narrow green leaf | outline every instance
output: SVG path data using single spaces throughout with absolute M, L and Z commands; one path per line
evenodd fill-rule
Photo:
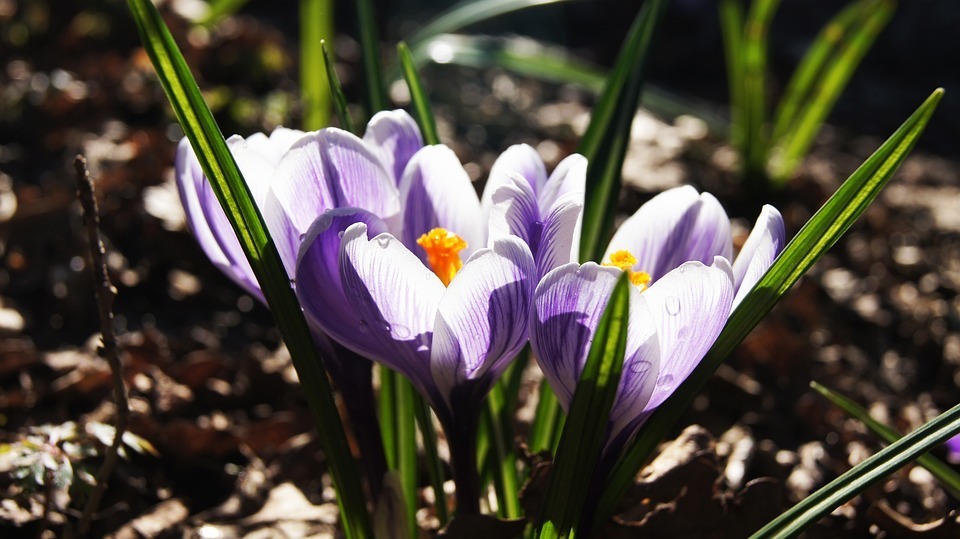
M 781 183 L 790 178 L 802 158 L 806 153 L 834 105 L 863 58 L 893 14 L 895 3 L 889 0 L 876 0 L 864 5 L 865 17 L 862 26 L 851 29 L 852 33 L 826 65 L 823 73 L 808 99 L 804 101 L 797 116 L 786 129 L 770 157 L 771 177 Z
M 350 538 L 371 538 L 371 529 L 358 471 L 349 449 L 346 437 L 322 363 L 315 350 L 312 338 L 275 246 L 267 231 L 261 215 L 214 119 L 182 55 L 158 11 L 150 0 L 127 0 L 141 39 L 182 128 L 198 156 L 201 166 L 237 235 L 264 293 L 267 302 L 287 345 L 305 393 L 337 490 L 344 532 Z
M 396 389 L 397 380 L 401 375 L 378 363 L 375 367 L 379 369 L 379 379 L 380 383 L 378 401 L 380 428 L 388 470 L 397 470 L 399 465 L 398 447 L 399 443 L 397 428 L 396 408 L 395 404 L 397 400 Z
M 405 43 L 401 42 L 398 45 L 398 53 L 402 71 L 409 89 L 416 119 L 420 128 L 426 145 L 435 145 L 440 143 L 430 103 L 420 78 L 410 50 Z
M 321 46 L 323 54 L 323 61 L 330 92 L 333 97 L 334 109 L 336 110 L 340 126 L 351 133 L 358 134 L 349 112 L 347 101 L 335 69 L 335 62 L 332 54 L 325 41 L 321 41 Z
M 418 465 L 416 410 L 418 394 L 409 380 L 399 374 L 396 379 L 396 404 L 398 469 L 401 482 L 401 491 L 403 495 L 405 508 L 407 512 L 408 535 L 411 539 L 418 537 L 418 528 L 416 516 L 417 505 Z
M 305 130 L 311 131 L 319 129 L 328 125 L 331 105 L 331 83 L 325 82 L 325 61 L 322 43 L 333 38 L 333 0 L 300 0 L 300 64 L 301 92 L 303 107 L 303 126 Z
M 378 112 L 387 108 L 388 101 L 382 75 L 382 65 L 380 59 L 379 43 L 376 18 L 371 0 L 356 0 L 357 16 L 359 28 L 364 77 L 366 82 L 365 91 L 367 113 L 371 117 Z
M 249 0 L 212 0 L 209 3 L 209 9 L 205 15 L 195 22 L 206 27 L 213 27 L 223 19 L 239 11 Z
M 756 182 L 764 178 L 768 144 L 766 131 L 767 113 L 766 85 L 768 48 L 767 33 L 773 17 L 779 5 L 780 0 L 754 0 L 748 13 L 744 29 L 742 51 L 741 68 L 742 84 L 739 95 L 740 99 L 738 116 L 742 121 L 741 129 L 742 139 L 741 155 L 744 177 L 747 181 Z
M 656 26 L 665 11 L 667 0 L 650 0 L 644 3 L 633 24 L 621 50 L 603 92 L 593 110 L 590 124 L 577 150 L 589 160 L 580 249 L 581 260 L 595 260 L 602 254 L 601 250 L 612 226 L 616 203 L 619 197 L 622 165 L 629 142 L 632 123 L 638 105 L 643 84 L 646 61 Z
M 521 510 L 519 502 L 519 480 L 516 467 L 516 458 L 511 450 L 510 439 L 505 434 L 501 416 L 506 400 L 502 386 L 496 385 L 488 395 L 483 409 L 483 421 L 486 423 L 490 446 L 488 456 L 491 462 L 494 481 L 498 504 L 498 513 L 501 518 L 513 519 L 521 517 Z
M 500 16 L 532 7 L 559 3 L 565 0 L 466 0 L 453 6 L 426 23 L 425 25 L 406 41 L 414 47 L 429 39 L 441 34 L 453 32 L 471 25 Z
M 850 227 L 865 210 L 896 171 L 923 131 L 943 94 L 943 89 L 937 89 L 885 143 L 855 171 L 789 243 L 770 269 L 731 315 L 722 333 L 696 369 L 669 399 L 654 412 L 633 444 L 617 464 L 600 502 L 595 525 L 612 515 L 618 501 L 630 486 L 638 470 L 727 356 L 793 285 Z
M 903 438 L 893 443 L 815 492 L 768 524 L 751 537 L 755 539 L 783 539 L 795 537 L 808 527 L 873 484 L 888 476 L 907 464 L 921 457 L 928 451 L 960 432 L 960 405 L 957 405 Z
M 888 443 L 893 443 L 901 438 L 902 434 L 895 429 L 877 421 L 870 416 L 868 411 L 850 399 L 812 380 L 810 386 L 815 390 L 849 415 L 859 420 L 874 434 Z M 954 471 L 952 467 L 930 454 L 918 458 L 917 463 L 925 468 L 937 478 L 945 489 L 956 499 L 960 499 L 960 474 Z
M 550 476 L 540 522 L 539 537 L 558 535 L 565 538 L 577 524 L 586 501 L 588 488 L 593 478 L 593 473 L 601 454 L 609 417 L 617 392 L 625 355 L 629 314 L 630 281 L 624 272 L 618 279 L 601 317 L 571 402 L 569 418 L 565 424 Z
M 539 396 L 533 422 L 529 436 L 528 445 L 532 452 L 537 453 L 544 451 L 552 451 L 557 416 L 563 414 L 556 396 L 545 379 L 542 379 L 539 388 Z
M 774 144 L 787 133 L 791 124 L 795 123 L 798 114 L 802 109 L 802 103 L 807 98 L 822 72 L 826 63 L 838 50 L 856 22 L 866 17 L 869 13 L 864 9 L 868 4 L 860 0 L 849 4 L 830 20 L 821 30 L 805 54 L 786 87 L 775 114 L 771 139 Z
M 426 459 L 427 470 L 430 483 L 434 493 L 435 502 L 434 503 L 436 515 L 441 528 L 446 525 L 449 519 L 446 496 L 443 486 L 444 482 L 444 470 L 438 452 L 438 440 L 430 409 L 425 400 L 421 398 L 416 403 L 416 418 L 422 434 Z
M 730 125 L 731 143 L 744 156 L 745 140 L 745 120 L 743 116 L 746 105 L 744 100 L 743 81 L 743 41 L 744 15 L 739 0 L 721 0 L 719 4 L 721 28 L 722 32 L 730 98 Z

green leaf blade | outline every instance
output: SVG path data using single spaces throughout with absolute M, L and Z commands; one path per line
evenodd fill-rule
M 148 0 L 127 0 L 140 36 L 175 113 L 200 162 L 201 166 L 229 219 L 260 284 L 278 326 L 289 349 L 329 462 L 331 473 L 338 490 L 338 497 L 345 534 L 351 538 L 369 538 L 372 534 L 359 475 L 348 446 L 345 433 L 324 371 L 314 348 L 312 338 L 273 241 L 269 236 L 261 215 L 214 119 L 180 51 L 155 6 Z
M 398 46 L 398 53 L 402 71 L 410 92 L 411 99 L 414 109 L 415 115 L 426 145 L 433 145 L 440 144 L 440 141 L 430 103 L 416 67 L 415 63 L 409 48 L 405 43 L 401 42 Z
M 643 87 L 645 68 L 655 29 L 666 9 L 667 0 L 651 0 L 643 5 L 630 30 L 600 98 L 593 110 L 590 123 L 577 151 L 588 159 L 588 165 L 581 237 L 580 256 L 582 261 L 596 260 L 601 254 L 612 225 L 615 206 L 619 196 L 622 166 L 630 136 L 630 130 Z
M 326 83 L 324 79 L 329 70 L 324 67 L 326 63 L 323 43 L 333 38 L 333 0 L 300 0 L 300 66 L 301 92 L 303 107 L 303 128 L 308 131 L 317 130 L 329 124 L 331 104 L 331 84 Z
M 570 406 L 570 414 L 564 426 L 549 481 L 541 519 L 539 537 L 551 536 L 554 528 L 560 536 L 567 536 L 577 524 L 587 501 L 587 494 L 605 439 L 609 415 L 616 397 L 625 356 L 630 302 L 630 280 L 624 272 L 618 279 L 599 322 Z

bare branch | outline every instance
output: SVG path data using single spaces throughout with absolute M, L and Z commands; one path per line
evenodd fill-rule
M 116 291 L 110 280 L 107 266 L 105 262 L 105 248 L 100 236 L 98 206 L 93 190 L 93 184 L 86 166 L 86 159 L 79 154 L 74 161 L 78 187 L 78 196 L 82 205 L 91 258 L 91 267 L 95 274 L 95 292 L 98 302 L 103 346 L 101 352 L 109 364 L 112 372 L 116 410 L 115 434 L 111 445 L 104 456 L 104 460 L 96 478 L 96 485 L 84 509 L 76 533 L 82 538 L 88 533 L 92 518 L 101 501 L 118 459 L 119 449 L 128 423 L 129 409 L 113 323 L 114 318 L 112 309 Z

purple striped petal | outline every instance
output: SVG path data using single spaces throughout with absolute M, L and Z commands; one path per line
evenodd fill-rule
M 571 154 L 560 162 L 547 180 L 542 189 L 538 191 L 541 213 L 547 213 L 556 202 L 572 193 L 577 194 L 582 202 L 585 190 L 587 159 L 579 154 Z
M 735 308 L 769 269 L 786 244 L 783 218 L 778 210 L 771 206 L 765 204 L 754 227 L 733 264 L 733 271 L 737 293 L 733 306 Z
M 693 187 L 685 186 L 669 190 L 654 197 L 623 223 L 613 238 L 604 256 L 606 261 L 612 252 L 627 250 L 638 259 L 635 270 L 649 272 L 655 281 L 685 261 L 699 261 L 705 263 L 712 263 L 714 256 L 723 256 L 729 260 L 732 256 L 732 245 L 729 222 L 719 202 L 710 194 L 698 194 Z
M 564 409 L 568 409 L 584 365 L 598 324 L 620 272 L 616 268 L 603 267 L 591 262 L 581 266 L 573 263 L 558 267 L 544 277 L 534 292 L 534 307 L 530 331 L 530 342 L 542 370 Z M 658 360 L 657 328 L 645 299 L 636 288 L 631 288 L 626 358 L 614 410 L 623 417 L 612 417 L 617 424 L 640 412 L 653 389 Z
M 301 246 L 296 267 L 296 293 L 308 319 L 337 341 L 358 353 L 367 356 L 379 355 L 380 349 L 362 330 L 361 317 L 356 310 L 352 298 L 346 294 L 341 277 L 339 259 L 341 247 L 341 237 L 350 226 L 356 223 L 362 223 L 365 230 L 379 233 L 387 231 L 385 223 L 369 212 L 355 209 L 333 209 L 324 213 L 310 226 Z
M 399 185 L 405 168 L 411 158 L 423 145 L 423 140 L 418 126 L 412 117 L 403 110 L 379 111 L 368 123 L 363 139 L 380 158 L 387 171 L 391 173 L 395 184 Z
M 577 261 L 579 250 L 579 233 L 581 222 L 583 206 L 583 194 L 571 192 L 555 202 L 544 218 L 538 250 L 536 257 L 538 272 L 540 276 L 561 265 L 571 262 Z
M 300 139 L 305 133 L 299 130 L 278 127 L 268 137 L 262 133 L 257 133 L 249 137 L 245 140 L 247 150 L 254 153 L 266 161 L 274 168 L 278 166 L 282 157 L 296 141 Z
M 689 375 L 713 344 L 725 324 L 730 311 L 734 295 L 732 271 L 726 258 L 717 256 L 713 266 L 705 266 L 698 262 L 685 263 L 655 282 L 643 294 L 649 305 L 656 323 L 661 355 L 655 390 L 644 409 L 645 413 L 651 411 L 661 404 Z
M 501 186 L 513 184 L 512 175 L 517 175 L 526 181 L 535 197 L 546 182 L 547 178 L 546 170 L 543 162 L 536 150 L 527 144 L 518 144 L 510 147 L 499 156 L 492 167 L 481 197 L 484 218 L 489 217 L 493 207 L 493 195 Z
M 477 393 L 476 398 L 482 398 L 526 342 L 530 308 L 537 277 L 533 258 L 526 244 L 516 237 L 509 236 L 495 240 L 491 248 L 478 250 L 464 265 L 451 282 L 439 304 L 434 332 L 431 368 L 438 393 L 446 398 L 448 405 L 451 390 L 469 380 L 477 384 L 471 389 Z
M 283 211 L 298 234 L 304 234 L 316 218 L 325 210 L 340 207 L 352 207 L 366 210 L 380 217 L 394 230 L 400 210 L 398 195 L 394 182 L 376 155 L 356 136 L 338 129 L 330 128 L 306 134 L 295 143 L 282 158 L 276 172 L 269 196 L 275 197 L 278 205 Z
M 229 261 L 223 251 L 212 232 L 200 205 L 199 194 L 202 184 L 206 181 L 199 162 L 188 140 L 184 137 L 178 144 L 175 160 L 176 180 L 182 204 L 184 208 L 188 226 L 209 259 L 222 270 L 229 267 Z
M 440 301 L 446 289 L 437 276 L 425 267 L 417 257 L 392 235 L 384 233 L 368 240 L 365 223 L 356 223 L 348 228 L 343 236 L 339 260 L 341 278 L 349 300 L 356 308 L 361 320 L 353 330 L 358 337 L 373 340 L 380 351 L 372 357 L 405 375 L 426 394 L 432 385 L 430 360 L 433 329 Z
M 400 198 L 404 209 L 402 238 L 405 245 L 419 256 L 422 261 L 426 261 L 426 253 L 415 243 L 418 237 L 436 227 L 441 227 L 460 236 L 469 244 L 461 254 L 464 259 L 483 246 L 484 230 L 478 199 L 468 176 L 453 151 L 445 146 L 437 145 L 424 147 L 414 155 L 404 173 L 400 188 Z

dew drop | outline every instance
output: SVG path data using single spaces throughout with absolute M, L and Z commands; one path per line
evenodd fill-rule
M 345 232 L 346 231 L 339 231 L 338 233 L 338 237 L 341 238 L 344 236 Z
M 380 247 L 386 249 L 390 244 L 390 238 L 386 236 L 382 236 L 378 238 L 377 237 L 377 242 Z
M 365 333 L 369 332 L 369 326 L 365 321 L 361 320 L 358 325 L 359 330 L 363 333 Z
M 386 323 L 382 325 L 384 332 L 390 333 L 392 329 L 391 325 L 387 323 Z
M 427 352 L 429 351 L 429 347 L 427 345 L 423 344 L 422 344 L 418 346 L 417 351 L 418 352 Z
M 659 382 L 662 389 L 668 391 L 672 390 L 674 382 L 674 377 L 670 374 L 665 374 Z
M 687 264 L 684 264 L 679 267 L 679 273 L 684 273 L 687 266 Z
M 404 340 L 409 339 L 412 335 L 412 331 L 407 327 L 403 325 L 399 324 L 393 324 L 393 336 L 398 339 Z
M 305 240 L 306 234 L 300 234 L 299 237 L 299 241 L 302 242 Z
M 673 316 L 679 315 L 680 310 L 680 302 L 678 298 L 674 296 L 669 296 L 666 300 L 665 304 L 667 313 Z

